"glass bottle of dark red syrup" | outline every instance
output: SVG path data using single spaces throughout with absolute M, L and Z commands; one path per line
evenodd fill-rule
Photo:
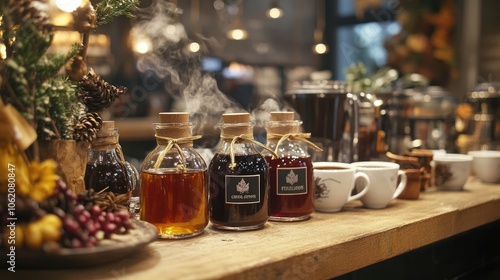
M 177 112 L 173 113 L 160 113 L 160 123 L 155 123 L 157 145 L 155 149 L 148 154 L 143 162 L 141 175 L 140 214 L 140 219 L 156 225 L 160 238 L 169 239 L 179 239 L 191 237 L 201 234 L 208 223 L 208 175 L 206 163 L 193 146 L 193 141 L 202 137 L 191 135 L 194 124 L 189 122 L 189 116 L 187 112 Z
M 307 140 L 310 134 L 299 133 L 301 121 L 294 120 L 294 112 L 271 112 L 271 119 L 266 123 L 267 135 L 267 147 L 273 149 L 277 157 L 273 159 L 268 152 L 262 151 L 269 165 L 270 177 L 269 208 L 269 220 L 276 221 L 301 221 L 309 218 L 314 209 L 313 201 L 314 197 L 313 172 L 312 160 L 307 151 L 307 147 L 306 143 L 313 145 L 314 149 L 320 149 Z
M 220 126 L 221 130 L 221 148 L 214 156 L 209 166 L 210 208 L 210 220 L 214 228 L 228 230 L 241 231 L 258 229 L 263 227 L 268 219 L 268 166 L 264 158 L 255 148 L 254 144 L 261 144 L 253 139 L 253 124 L 248 113 L 237 113 L 235 114 L 223 114 L 223 122 Z

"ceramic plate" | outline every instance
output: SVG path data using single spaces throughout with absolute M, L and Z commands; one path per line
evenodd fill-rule
M 125 235 L 117 236 L 110 240 L 104 240 L 101 245 L 91 248 L 85 248 L 73 249 L 63 248 L 57 252 L 49 253 L 40 251 L 20 250 L 16 250 L 16 268 L 39 269 L 66 268 L 79 268 L 92 266 L 106 263 L 125 258 L 145 247 L 151 242 L 157 239 L 158 234 L 155 226 L 146 222 L 138 220 L 132 220 L 135 228 Z M 8 266 L 7 261 L 7 252 L 1 249 L 0 254 L 1 267 Z

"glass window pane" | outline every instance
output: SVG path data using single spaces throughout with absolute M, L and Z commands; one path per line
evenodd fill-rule
M 356 1 L 346 0 L 339 0 L 335 2 L 337 2 L 337 5 L 338 17 L 344 17 L 353 16 L 355 12 L 354 9 L 354 2 Z
M 369 74 L 384 66 L 387 60 L 387 52 L 384 46 L 385 39 L 400 32 L 401 28 L 399 23 L 395 22 L 372 22 L 368 23 L 359 24 L 348 26 L 344 26 L 337 28 L 337 45 L 336 62 L 335 69 L 336 67 L 335 79 L 345 80 L 344 70 L 352 64 L 362 62 L 365 66 Z

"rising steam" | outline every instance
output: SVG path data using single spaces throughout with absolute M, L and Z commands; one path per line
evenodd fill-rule
M 132 30 L 132 35 L 135 39 L 145 40 L 151 43 L 152 49 L 138 59 L 137 67 L 140 72 L 152 71 L 165 85 L 166 92 L 184 101 L 185 110 L 189 112 L 191 121 L 197 123 L 193 133 L 200 134 L 206 134 L 208 129 L 214 129 L 214 124 L 218 123 L 223 113 L 238 112 L 245 112 L 237 102 L 232 100 L 218 89 L 216 81 L 211 75 L 202 72 L 200 57 L 198 53 L 189 52 L 186 47 L 191 41 L 188 37 L 183 26 L 178 20 L 178 15 L 183 12 L 172 3 L 160 0 L 155 0 L 149 7 L 140 10 L 137 17 L 138 21 Z

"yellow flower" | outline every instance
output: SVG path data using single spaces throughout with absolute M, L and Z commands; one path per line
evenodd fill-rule
M 28 168 L 27 164 L 22 156 L 20 151 L 16 148 L 13 142 L 9 141 L 0 141 L 0 193 L 6 193 L 10 187 L 10 186 L 15 185 L 16 195 L 27 195 L 30 189 L 30 185 L 28 174 Z
M 53 160 L 46 160 L 42 162 L 33 161 L 28 165 L 21 154 L 16 148 L 12 142 L 1 142 L 0 151 L 0 193 L 7 193 L 12 186 L 15 186 L 15 193 L 19 196 L 26 196 L 38 201 L 43 200 L 52 195 L 59 177 L 56 173 L 57 169 L 57 163 Z
M 57 164 L 54 160 L 49 159 L 42 162 L 33 161 L 30 165 L 30 171 L 29 176 L 31 184 L 31 191 L 29 194 L 34 200 L 39 201 L 43 200 L 53 194 L 56 183 L 59 178 L 60 177 L 56 174 Z

